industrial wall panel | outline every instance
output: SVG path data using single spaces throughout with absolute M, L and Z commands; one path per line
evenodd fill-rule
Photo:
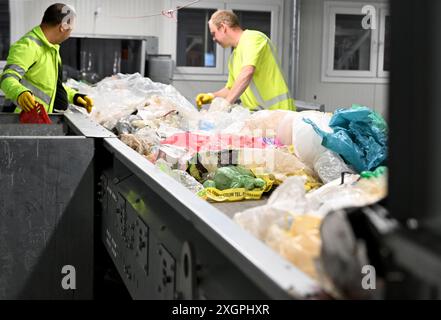
M 0 184 L 2 188 L 0 195 L 0 299 L 89 299 L 93 297 L 93 204 L 94 200 L 93 171 L 94 141 L 83 137 L 26 138 L 0 137 Z M 63 287 L 63 279 L 70 285 Z

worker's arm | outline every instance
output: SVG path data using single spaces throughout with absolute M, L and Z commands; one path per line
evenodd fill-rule
M 229 90 L 228 94 L 225 99 L 231 104 L 235 103 L 238 98 L 242 95 L 249 85 L 253 77 L 255 71 L 255 67 L 250 65 L 243 67 L 239 75 L 235 81 L 233 87 Z
M 28 39 L 21 39 L 21 40 L 12 45 L 9 52 L 6 65 L 0 79 L 0 89 L 4 92 L 6 97 L 16 102 L 21 94 L 29 89 L 22 85 L 20 81 L 29 68 L 36 60 L 35 47 L 35 43 Z
M 226 87 L 223 88 L 218 91 L 213 93 L 214 97 L 220 97 L 225 99 L 225 97 L 226 99 L 229 93 L 230 93 L 230 89 L 229 89 Z
M 63 85 L 63 86 L 66 91 L 68 97 L 68 101 L 70 104 L 74 104 L 74 98 L 77 93 L 78 93 L 75 89 L 71 88 L 68 86 L 64 84 Z
M 204 104 L 210 103 L 216 97 L 220 97 L 225 99 L 231 104 L 235 103 L 238 98 L 239 98 L 249 85 L 253 77 L 255 70 L 254 66 L 249 65 L 242 68 L 240 73 L 238 77 L 234 82 L 230 90 L 229 87 L 233 81 L 230 74 L 227 85 L 223 88 L 216 92 L 212 93 L 206 93 L 198 94 L 196 98 L 196 102 L 199 108 Z
M 216 97 L 220 97 L 225 99 L 228 95 L 230 91 L 227 87 L 225 87 L 218 91 L 213 93 L 201 93 L 197 95 L 196 99 L 196 103 L 199 109 L 203 104 L 208 104 L 212 102 L 212 100 Z
M 197 104 L 199 106 L 205 103 L 210 103 L 214 97 L 220 97 L 226 99 L 230 104 L 234 104 L 238 98 L 239 98 L 249 85 L 253 77 L 255 70 L 255 66 L 246 66 L 241 69 L 241 71 L 239 75 L 230 89 L 228 87 L 233 80 L 229 79 L 227 86 L 216 92 L 207 94 L 201 94 L 197 96 L 196 102 L 201 101 Z

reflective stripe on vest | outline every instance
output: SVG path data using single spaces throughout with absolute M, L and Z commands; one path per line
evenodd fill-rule
M 252 79 L 249 85 L 249 87 L 251 90 L 257 101 L 260 106 L 265 107 L 265 103 L 258 90 L 256 85 L 255 84 L 254 80 Z
M 285 94 L 280 94 L 280 95 L 273 98 L 267 101 L 266 102 L 267 106 L 269 107 L 273 105 L 281 102 L 291 98 L 289 94 L 287 93 L 283 93 Z
M 254 80 L 251 80 L 249 87 L 259 104 L 261 106 L 265 109 L 270 109 L 271 106 L 278 103 L 288 99 L 290 99 L 290 95 L 288 93 L 284 93 L 277 96 L 266 101 L 264 101 L 259 92 L 254 82 Z
M 0 80 L 0 87 L 1 85 L 1 84 L 3 81 L 4 80 L 7 78 L 12 77 L 16 79 L 18 80 L 16 81 L 20 81 L 20 77 L 18 75 L 10 73 L 6 73 L 5 75 L 4 73 Z
M 40 40 L 31 36 L 27 36 L 24 38 L 27 38 L 33 41 L 40 46 L 43 46 L 43 42 Z
M 5 66 L 4 71 L 8 70 L 8 69 L 12 70 L 16 72 L 22 77 L 23 77 L 26 71 L 21 67 L 18 65 L 14 64 L 10 64 Z
M 34 95 L 43 101 L 49 106 L 51 102 L 51 97 L 38 88 L 36 87 L 25 79 L 23 79 L 20 81 L 22 85 L 29 89 Z

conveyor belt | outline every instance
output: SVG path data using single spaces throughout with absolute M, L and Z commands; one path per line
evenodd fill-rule
M 247 209 L 256 207 L 261 206 L 266 204 L 268 200 L 268 196 L 263 196 L 263 198 L 259 200 L 249 200 L 234 202 L 226 202 L 214 203 L 216 202 L 211 203 L 213 206 L 231 218 L 233 218 L 236 213 L 241 212 Z

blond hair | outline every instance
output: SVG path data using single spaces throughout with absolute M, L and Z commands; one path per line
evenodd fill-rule
M 236 28 L 240 27 L 239 20 L 237 16 L 233 11 L 227 10 L 218 10 L 210 17 L 210 22 L 217 28 L 221 27 L 222 22 L 223 23 L 229 27 L 232 28 Z

